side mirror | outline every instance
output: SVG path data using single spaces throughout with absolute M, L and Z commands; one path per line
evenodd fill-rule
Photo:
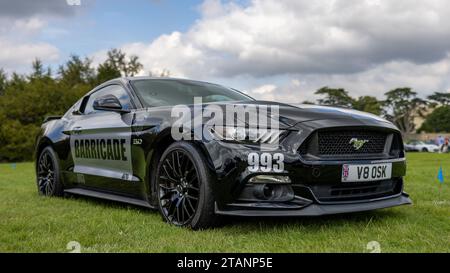
M 96 99 L 93 104 L 93 108 L 96 110 L 109 111 L 119 112 L 122 113 L 128 113 L 131 111 L 123 109 L 121 104 L 117 97 L 113 95 L 106 95 Z

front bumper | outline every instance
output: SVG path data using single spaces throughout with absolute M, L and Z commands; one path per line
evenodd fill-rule
M 284 153 L 284 173 L 257 173 L 249 171 L 247 159 L 250 152 L 262 152 L 251 146 L 238 144 L 212 141 L 204 144 L 205 149 L 210 158 L 211 171 L 215 172 L 217 178 L 213 184 L 213 191 L 216 202 L 216 214 L 243 216 L 317 216 L 331 214 L 347 213 L 372 210 L 410 204 L 412 203 L 407 194 L 403 192 L 403 178 L 406 173 L 406 162 L 404 157 L 374 158 L 348 158 L 324 159 L 306 158 L 301 155 L 298 149 L 298 144 L 302 142 L 296 133 L 291 133 L 282 143 L 279 149 L 268 153 Z M 341 180 L 343 164 L 379 164 L 382 163 L 392 163 L 391 179 L 376 182 L 358 183 L 342 183 Z M 254 176 L 263 174 L 288 176 L 292 182 L 288 184 L 290 188 L 277 191 L 276 198 L 261 198 L 260 190 L 255 190 L 249 181 Z
M 285 173 L 277 175 L 288 175 L 293 183 L 280 186 L 290 188 L 277 191 L 278 198 L 268 199 L 261 198 L 255 193 L 257 185 L 253 185 L 248 182 L 251 177 L 265 173 L 250 173 L 247 169 L 247 157 L 248 151 L 234 147 L 227 150 L 221 145 L 214 157 L 221 164 L 216 167 L 216 171 L 222 168 L 223 172 L 218 172 L 217 179 L 214 184 L 214 191 L 216 203 L 216 213 L 224 215 L 251 216 L 314 216 L 372 210 L 408 204 L 413 203 L 403 191 L 403 177 L 406 172 L 406 163 L 404 159 L 382 160 L 330 161 L 306 162 L 298 155 L 285 153 Z M 392 162 L 392 179 L 375 182 L 353 183 L 341 183 L 342 164 L 373 164 L 381 162 Z
M 311 203 L 299 209 L 295 209 L 283 208 L 276 204 L 273 204 L 271 209 L 266 203 L 264 207 L 256 206 L 244 208 L 239 205 L 235 205 L 231 204 L 220 210 L 216 204 L 215 213 L 220 215 L 239 216 L 264 217 L 309 216 L 318 216 L 335 214 L 352 213 L 392 207 L 396 206 L 413 204 L 407 193 L 402 192 L 400 195 L 382 199 L 356 203 L 334 204 L 325 204 Z

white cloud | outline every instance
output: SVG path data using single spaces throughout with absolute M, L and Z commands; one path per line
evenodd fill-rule
M 28 71 L 32 61 L 37 58 L 41 59 L 47 63 L 58 60 L 59 56 L 59 49 L 50 44 L 42 42 L 35 42 L 33 38 L 39 34 L 47 25 L 47 23 L 41 19 L 36 17 L 29 17 L 31 18 L 19 19 L 14 19 L 0 18 L 0 67 L 9 73 L 14 71 L 19 72 L 23 72 Z
M 300 80 L 296 79 L 292 79 L 291 81 L 292 85 L 297 87 L 300 86 L 301 83 Z
M 0 41 L 0 67 L 4 68 L 8 72 L 20 70 L 24 66 L 31 66 L 31 61 L 38 58 L 46 62 L 53 61 L 57 60 L 59 56 L 59 50 L 51 45 L 43 43 L 24 43 L 18 44 L 7 41 Z
M 9 30 L 14 32 L 18 31 L 28 33 L 34 33 L 41 30 L 42 29 L 47 25 L 46 22 L 41 19 L 36 17 L 31 17 L 33 18 L 24 19 L 20 19 L 13 22 L 13 27 Z
M 158 74 L 167 69 L 174 75 L 181 77 L 188 76 L 195 70 L 202 71 L 206 68 L 205 57 L 202 51 L 195 47 L 187 41 L 182 38 L 182 34 L 178 32 L 174 32 L 168 35 L 162 35 L 150 44 L 138 43 L 127 44 L 121 48 L 129 55 L 137 55 L 140 57 L 140 61 L 145 64 L 145 68 L 153 73 Z
M 256 96 L 284 101 L 311 99 L 313 91 L 325 85 L 344 87 L 351 91 L 353 95 L 374 95 L 379 96 L 391 88 L 399 86 L 411 86 L 423 94 L 440 90 L 448 90 L 450 84 L 448 78 L 450 59 L 450 7 L 447 0 L 432 0 L 428 1 L 414 0 L 315 0 L 254 0 L 245 5 L 215 0 L 206 0 L 200 7 L 201 17 L 185 32 L 175 32 L 163 35 L 148 44 L 139 42 L 123 45 L 126 53 L 139 55 L 147 70 L 157 72 L 167 68 L 175 76 L 233 82 L 236 78 L 245 79 L 247 83 L 238 84 L 249 90 L 255 90 L 264 85 L 277 86 L 272 91 L 264 93 L 248 91 Z
M 260 94 L 262 95 L 272 93 L 277 87 L 275 85 L 269 84 L 267 85 L 263 85 L 256 88 L 251 91 L 252 93 L 256 94 Z
M 201 7 L 202 17 L 185 33 L 175 32 L 169 35 L 163 35 L 148 46 L 146 51 L 160 49 L 159 56 L 178 54 L 174 51 L 173 42 L 178 46 L 174 49 L 203 52 L 204 61 L 215 61 L 213 70 L 207 69 L 203 72 L 220 76 L 233 76 L 245 73 L 256 76 L 264 76 L 288 73 L 350 73 L 368 69 L 375 65 L 394 60 L 403 60 L 415 63 L 428 63 L 444 58 L 450 47 L 450 40 L 446 39 L 450 33 L 450 8 L 445 0 L 421 1 L 415 0 L 381 1 L 343 0 L 293 1 L 255 0 L 245 7 L 234 4 L 224 4 L 216 0 L 207 0 Z M 180 55 L 180 61 L 190 60 L 191 55 Z
M 264 100 L 274 100 L 276 97 L 277 96 L 273 93 L 277 88 L 278 87 L 272 84 L 267 84 L 265 85 L 259 86 L 249 91 L 248 94 L 259 99 Z
M 24 73 L 29 72 L 32 61 L 37 58 L 42 59 L 46 64 L 50 64 L 59 60 L 60 50 L 55 46 L 49 43 L 39 41 L 40 35 L 44 33 L 46 37 L 57 37 L 66 34 L 63 29 L 49 28 L 47 23 L 49 19 L 59 18 L 57 19 L 72 17 L 94 4 L 94 1 L 89 0 L 83 1 L 83 5 L 79 6 L 69 6 L 65 0 L 47 0 L 33 1 L 25 0 L 3 1 L 0 1 L 0 68 L 5 70 L 9 73 L 14 72 Z
M 450 92 L 450 55 L 448 57 L 435 63 L 419 65 L 408 62 L 391 62 L 381 65 L 360 73 L 324 75 L 325 74 L 299 75 L 296 76 L 301 78 L 283 79 L 275 88 L 271 88 L 269 96 L 266 92 L 258 92 L 258 90 L 265 90 L 264 86 L 270 86 L 270 84 L 259 86 L 257 81 L 253 83 L 256 88 L 252 88 L 242 87 L 248 90 L 248 94 L 258 99 L 266 100 L 270 98 L 276 101 L 287 102 L 294 102 L 299 103 L 307 100 L 313 102 L 316 98 L 314 92 L 323 86 L 340 87 L 344 88 L 349 91 L 352 96 L 374 96 L 382 99 L 385 92 L 398 87 L 412 87 L 423 96 L 427 96 L 436 91 L 445 92 Z M 250 78 L 246 81 L 252 81 Z
M 24 18 L 33 16 L 38 15 L 43 15 L 60 17 L 61 16 L 69 16 L 73 15 L 81 8 L 88 5 L 91 5 L 93 1 L 89 0 L 83 0 L 83 5 L 79 6 L 75 6 L 79 8 L 75 10 L 74 6 L 68 5 L 68 2 L 65 0 L 41 0 L 37 1 L 23 0 L 18 0 L 10 1 L 4 0 L 0 2 L 0 16 L 10 18 Z

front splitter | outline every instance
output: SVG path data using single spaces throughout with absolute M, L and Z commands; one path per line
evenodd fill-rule
M 379 209 L 388 208 L 403 205 L 408 205 L 412 204 L 412 200 L 405 194 L 394 197 L 380 200 L 356 203 L 336 204 L 311 204 L 301 209 L 276 209 L 274 206 L 274 209 L 261 208 L 255 209 L 244 209 L 232 206 L 228 206 L 224 209 L 219 209 L 216 205 L 215 213 L 221 215 L 239 216 L 260 217 L 284 217 L 307 216 L 317 216 L 338 214 L 368 211 Z

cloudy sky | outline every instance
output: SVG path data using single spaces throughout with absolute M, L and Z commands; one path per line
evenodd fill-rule
M 40 58 L 47 64 L 55 67 L 73 54 L 91 57 L 95 63 L 102 61 L 107 50 L 111 48 L 120 48 L 129 54 L 138 55 L 145 67 L 143 74 L 165 70 L 171 71 L 172 76 L 212 81 L 244 90 L 256 98 L 289 102 L 298 102 L 315 99 L 313 92 L 323 86 L 346 88 L 353 96 L 372 95 L 382 98 L 383 93 L 393 88 L 407 86 L 414 88 L 422 97 L 436 91 L 450 92 L 450 3 L 446 0 L 245 0 L 240 1 L 212 0 L 133 0 L 129 1 L 111 0 L 0 0 L 0 66 L 9 73 L 13 71 L 28 72 L 32 59 Z M 81 5 L 67 5 L 79 1 Z

